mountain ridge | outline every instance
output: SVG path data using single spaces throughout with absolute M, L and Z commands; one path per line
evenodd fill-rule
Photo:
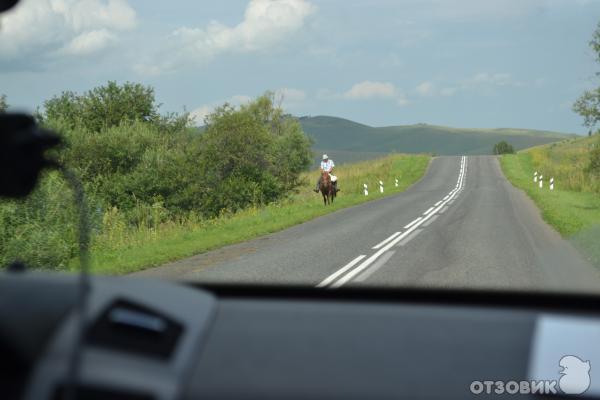
M 513 145 L 516 150 L 577 137 L 579 135 L 543 130 L 516 128 L 458 128 L 420 123 L 409 125 L 397 125 L 374 127 L 343 118 L 320 115 L 318 116 L 304 116 L 298 118 L 306 134 L 314 140 L 314 150 L 329 152 L 333 157 L 337 151 L 342 157 L 342 162 L 347 158 L 352 161 L 357 161 L 394 152 L 405 153 L 431 153 L 439 155 L 477 155 L 492 154 L 493 145 L 503 139 Z M 363 159 L 359 153 L 369 154 Z

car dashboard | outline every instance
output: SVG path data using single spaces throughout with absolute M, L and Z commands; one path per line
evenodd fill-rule
M 600 297 L 583 295 L 424 289 L 377 290 L 354 288 L 337 290 L 285 287 L 212 286 L 130 278 L 92 277 L 83 322 L 77 313 L 79 281 L 76 275 L 28 273 L 5 273 L 0 276 L 0 352 L 5 355 L 0 361 L 2 398 L 63 399 L 76 384 L 76 398 L 139 400 L 197 399 L 361 399 L 510 397 L 508 382 L 538 382 L 555 379 L 556 393 L 541 390 L 524 396 L 568 396 L 560 388 L 560 357 L 573 354 L 583 361 L 600 360 Z M 583 396 L 600 396 L 600 379 L 592 380 Z M 79 326 L 84 326 L 82 340 L 78 342 Z

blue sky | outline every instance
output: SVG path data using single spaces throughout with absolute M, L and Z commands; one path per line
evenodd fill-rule
M 31 110 L 62 90 L 83 91 L 111 80 L 139 82 L 153 86 L 163 111 L 192 111 L 199 121 L 212 108 L 226 101 L 237 105 L 268 90 L 275 91 L 286 109 L 297 115 L 334 115 L 377 126 L 424 122 L 459 127 L 519 127 L 585 133 L 580 117 L 571 111 L 571 104 L 583 90 L 596 85 L 594 56 L 587 44 L 600 18 L 600 0 L 232 0 L 222 1 L 78 0 L 23 0 L 19 8 L 0 18 L 0 89 L 14 108 Z

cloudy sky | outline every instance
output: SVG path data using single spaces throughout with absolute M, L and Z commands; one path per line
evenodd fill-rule
M 522 127 L 584 133 L 580 118 L 571 111 L 571 104 L 583 90 L 597 84 L 593 74 L 598 68 L 587 44 L 600 18 L 600 0 L 169 0 L 23 0 L 16 9 L 0 17 L 0 89 L 14 108 L 31 110 L 62 90 L 83 91 L 111 80 L 139 82 L 153 86 L 163 111 L 192 111 L 199 120 L 216 105 L 227 101 L 236 105 L 268 90 L 276 91 L 283 100 L 283 106 L 296 115 L 334 115 L 377 126 L 423 122 L 461 127 Z

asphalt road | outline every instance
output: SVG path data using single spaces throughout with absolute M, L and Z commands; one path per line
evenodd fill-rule
M 177 279 L 188 279 L 212 282 L 299 284 L 333 288 L 352 285 L 452 287 L 596 291 L 600 290 L 600 272 L 585 261 L 575 249 L 541 219 L 539 211 L 525 194 L 511 185 L 503 175 L 497 159 L 492 156 L 471 156 L 467 157 L 439 157 L 434 159 L 423 179 L 402 193 L 339 211 L 277 233 L 140 272 L 135 275 Z M 315 203 L 321 200 L 315 193 Z

